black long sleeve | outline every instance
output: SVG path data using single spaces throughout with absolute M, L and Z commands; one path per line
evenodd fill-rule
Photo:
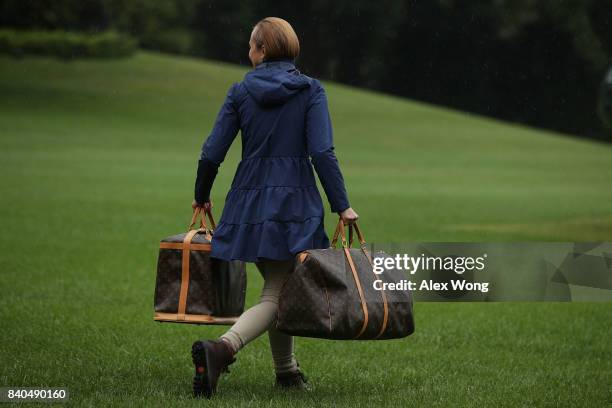
M 210 201 L 210 192 L 218 171 L 219 166 L 213 162 L 208 160 L 200 160 L 199 159 L 194 192 L 194 196 L 197 203 L 202 204 Z
M 198 166 L 194 192 L 194 199 L 200 204 L 210 201 L 210 193 L 220 165 L 223 161 L 227 152 L 236 136 L 239 129 L 239 122 L 237 109 L 234 97 L 236 86 L 235 82 L 228 90 L 225 100 L 218 113 L 211 133 L 202 145 Z

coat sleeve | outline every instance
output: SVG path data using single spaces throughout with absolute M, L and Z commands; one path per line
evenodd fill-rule
M 344 180 L 334 150 L 332 125 L 328 107 L 326 93 L 323 87 L 318 80 L 315 83 L 315 88 L 308 104 L 306 118 L 306 137 L 308 153 L 318 175 L 331 207 L 331 211 L 339 213 L 350 207 L 344 183 Z
M 229 90 L 223 104 L 217 116 L 212 130 L 208 137 L 202 145 L 198 166 L 194 192 L 194 199 L 200 204 L 210 201 L 210 192 L 219 167 L 223 161 L 229 149 L 237 134 L 240 127 L 237 104 L 236 103 L 236 91 L 237 83 L 233 83 Z

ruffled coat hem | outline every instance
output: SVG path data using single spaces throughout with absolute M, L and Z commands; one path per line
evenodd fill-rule
M 299 252 L 309 249 L 324 249 L 330 246 L 329 239 L 324 229 L 323 217 L 314 216 L 302 221 L 283 221 L 267 220 L 257 223 L 247 223 L 235 224 L 220 222 L 213 233 L 211 257 L 228 261 L 235 260 L 241 260 L 247 262 L 259 262 L 267 259 L 278 260 L 292 260 Z

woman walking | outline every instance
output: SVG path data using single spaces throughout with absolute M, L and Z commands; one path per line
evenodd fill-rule
M 212 132 L 203 144 L 198 166 L 193 207 L 210 207 L 210 191 L 219 166 L 240 129 L 242 138 L 242 159 L 238 166 L 219 222 L 213 235 L 211 256 L 220 259 L 254 262 L 265 280 L 259 303 L 244 312 L 233 326 L 217 340 L 197 340 L 192 347 L 192 356 L 195 367 L 193 386 L 194 395 L 210 398 L 215 391 L 219 377 L 235 359 L 235 354 L 252 340 L 267 331 L 273 357 L 277 386 L 283 388 L 306 388 L 306 380 L 295 358 L 293 337 L 275 330 L 279 292 L 287 276 L 293 269 L 295 255 L 304 250 L 329 247 L 330 243 L 324 229 L 324 208 L 313 173 L 313 164 L 334 213 L 339 213 L 345 224 L 352 224 L 358 217 L 349 204 L 343 178 L 334 151 L 332 128 L 325 91 L 320 82 L 299 72 L 294 63 L 299 53 L 299 41 L 291 25 L 281 18 L 269 17 L 261 20 L 253 28 L 249 42 L 249 57 L 253 66 L 242 81 L 231 86 L 216 119 Z

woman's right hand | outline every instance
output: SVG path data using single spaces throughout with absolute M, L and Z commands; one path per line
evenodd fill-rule
M 354 224 L 357 220 L 359 216 L 358 215 L 351 207 L 350 207 L 340 213 L 340 216 L 343 221 L 344 225 L 350 225 Z

